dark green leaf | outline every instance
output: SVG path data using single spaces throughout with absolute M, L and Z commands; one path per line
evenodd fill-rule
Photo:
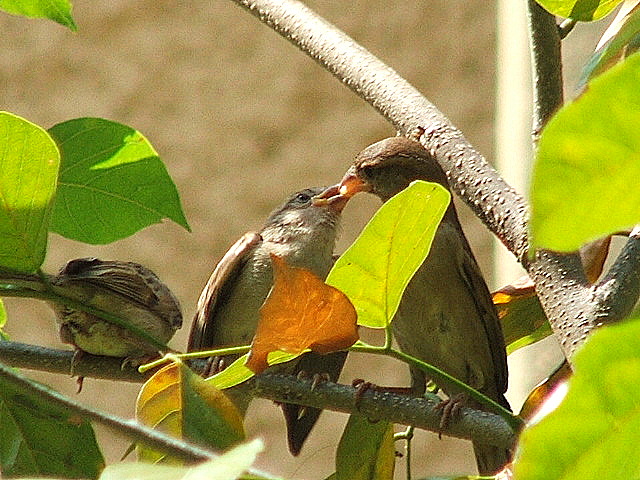
M 0 265 L 9 269 L 28 272 L 36 271 L 44 261 L 47 245 L 47 237 L 59 166 L 59 154 L 55 143 L 43 129 L 15 115 L 5 112 L 0 112 L 0 189 Z
M 0 0 L 0 9 L 12 14 L 21 15 L 34 18 L 46 18 L 54 21 L 74 31 L 78 29 L 73 19 L 71 13 L 72 7 L 70 0 Z
M 640 341 L 640 321 L 634 320 L 616 326 L 604 327 L 595 333 L 574 357 L 574 375 L 569 381 L 568 393 L 559 407 L 539 422 L 523 432 L 515 466 L 515 477 L 519 480 L 558 479 L 569 480 L 637 478 L 640 471 L 640 457 L 637 453 L 637 447 L 640 443 Z
M 581 21 L 591 21 L 600 19 L 610 13 L 623 0 L 537 0 L 538 3 L 551 13 L 566 18 L 570 18 Z
M 175 437 L 189 440 L 209 448 L 220 451 L 238 443 L 244 439 L 243 422 L 242 417 L 233 404 L 226 395 L 197 375 L 181 363 L 174 363 L 164 367 L 155 373 L 141 388 L 136 403 L 136 418 L 146 425 Z M 174 459 L 139 444 L 138 449 L 139 460 L 147 462 L 179 463 Z
M 5 476 L 54 476 L 62 478 L 97 478 L 104 465 L 104 460 L 97 444 L 91 424 L 79 417 L 70 414 L 65 410 L 43 401 L 37 396 L 23 393 L 11 384 L 0 378 L 0 469 Z
M 366 417 L 359 415 L 351 415 L 341 438 L 336 455 L 336 467 L 335 480 L 382 480 L 393 479 L 395 463 L 395 449 L 393 437 L 393 427 L 392 423 L 381 421 L 372 424 Z
M 450 193 L 439 184 L 417 181 L 384 204 L 369 222 L 358 238 L 338 260 L 329 274 L 326 283 L 339 289 L 351 300 L 358 314 L 358 324 L 374 328 L 384 328 L 395 315 L 403 293 L 411 278 L 427 256 L 436 230 L 446 210 L 450 200 Z
M 190 229 L 181 208 L 177 190 L 164 165 L 153 148 L 140 132 L 121 124 L 98 118 L 83 118 L 68 121 L 52 127 L 49 132 L 57 140 L 62 156 L 59 185 L 52 220 L 52 230 L 65 237 L 91 244 L 103 244 L 124 238 L 152 224 L 161 222 L 162 218 L 169 218 L 185 228 Z
M 531 187 L 532 211 L 531 225 L 532 241 L 535 246 L 560 251 L 574 251 L 587 242 L 629 227 L 640 222 L 640 191 L 637 187 L 640 176 L 640 86 L 640 54 L 636 53 L 591 82 L 587 91 L 579 98 L 559 111 L 544 130 L 541 139 Z

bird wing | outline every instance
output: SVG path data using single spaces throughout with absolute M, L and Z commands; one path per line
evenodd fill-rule
M 462 266 L 461 273 L 475 303 L 485 331 L 489 349 L 492 357 L 496 387 L 499 396 L 506 391 L 508 383 L 508 372 L 505 347 L 503 334 L 498 316 L 493 303 L 491 295 L 485 282 L 479 267 L 468 244 L 465 239 L 466 246 L 465 253 L 470 256 L 469 261 L 461 262 Z
M 250 252 L 262 241 L 262 237 L 256 232 L 248 232 L 241 237 L 225 254 L 212 273 L 199 298 L 195 317 L 191 329 L 187 352 L 201 350 L 211 347 L 215 327 L 212 320 L 215 316 L 215 311 L 220 299 L 224 297 L 225 286 L 233 284 L 233 277 L 237 275 L 246 261 Z
M 93 260 L 84 263 L 85 267 L 71 273 L 62 272 L 52 283 L 59 285 L 81 281 L 99 288 L 109 290 L 122 296 L 132 302 L 147 306 L 157 304 L 160 300 L 149 282 L 150 279 L 160 282 L 155 274 L 141 265 L 130 262 L 104 261 Z M 75 262 L 84 260 L 80 259 Z

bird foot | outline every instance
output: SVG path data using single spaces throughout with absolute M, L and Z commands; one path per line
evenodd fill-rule
M 81 359 L 84 354 L 84 351 L 76 347 L 73 355 L 71 360 L 70 371 L 70 376 L 73 377 L 75 376 L 75 369 L 77 362 Z M 81 393 L 83 386 L 84 379 L 85 377 L 81 375 L 77 377 L 76 381 L 77 385 L 77 389 L 76 394 Z
M 227 366 L 224 356 L 215 356 L 208 358 L 204 369 L 201 375 L 205 378 L 208 378 L 219 373 L 223 371 Z
M 451 419 L 452 418 L 459 413 L 460 408 L 467 401 L 467 397 L 463 392 L 454 396 L 441 401 L 434 409 L 442 411 L 438 434 L 439 439 L 441 439 L 443 430 L 447 428 Z
M 358 378 L 352 381 L 352 386 L 356 389 L 355 396 L 355 406 L 359 411 L 361 401 L 364 393 L 370 390 L 383 393 L 390 393 L 403 394 L 407 395 L 413 393 L 410 387 L 393 387 L 381 386 Z M 379 420 L 373 420 L 369 418 L 370 423 L 375 423 Z

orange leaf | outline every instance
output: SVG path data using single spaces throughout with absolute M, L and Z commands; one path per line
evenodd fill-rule
M 535 387 L 528 396 L 519 412 L 519 416 L 526 421 L 529 422 L 557 387 L 568 380 L 572 373 L 571 368 L 565 360 L 549 377 Z
M 267 356 L 271 351 L 279 350 L 293 354 L 299 354 L 308 348 L 318 353 L 323 354 L 345 349 L 352 345 L 358 338 L 356 322 L 357 317 L 355 309 L 347 297 L 337 289 L 326 284 L 318 277 L 306 269 L 288 266 L 282 258 L 271 254 L 274 276 L 274 285 L 260 311 L 260 319 L 246 366 L 256 373 L 260 373 L 268 367 Z

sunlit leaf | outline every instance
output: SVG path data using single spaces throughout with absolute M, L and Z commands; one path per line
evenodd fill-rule
M 245 365 L 249 354 L 245 354 L 233 362 L 226 368 L 220 372 L 206 379 L 206 381 L 211 383 L 215 387 L 219 389 L 224 389 L 232 387 L 241 383 L 247 380 L 256 374 Z M 270 366 L 290 361 L 301 354 L 294 354 L 277 351 L 273 351 L 268 354 L 267 361 Z
M 9 340 L 9 336 L 3 330 L 6 324 L 7 317 L 6 310 L 4 306 L 4 304 L 1 298 L 0 299 L 0 341 L 7 340 Z
M 72 7 L 70 0 L 0 0 L 0 9 L 12 14 L 35 18 L 45 18 L 56 22 L 74 31 L 78 30 L 71 13 Z
M 395 464 L 395 448 L 393 436 L 393 424 L 383 421 L 372 423 L 366 417 L 359 415 L 351 415 L 341 438 L 336 455 L 336 467 L 335 480 L 393 480 Z
M 610 13 L 622 0 L 591 0 L 587 1 L 581 0 L 535 0 L 552 14 L 566 18 L 570 18 L 581 21 L 591 21 L 600 19 Z
M 374 328 L 384 328 L 390 321 L 397 310 L 403 293 L 411 278 L 427 256 L 436 230 L 450 200 L 450 193 L 438 184 L 416 181 L 384 204 L 369 222 L 358 238 L 338 260 L 329 274 L 326 282 L 344 292 L 354 305 L 358 314 L 358 324 Z
M 56 187 L 60 157 L 55 143 L 44 129 L 26 120 L 7 112 L 0 112 L 0 193 L 0 266 L 10 269 L 28 272 L 34 271 L 40 267 L 45 257 L 49 224 Z
M 506 286 L 492 294 L 493 300 L 497 310 L 501 323 L 508 355 L 512 353 L 518 349 L 536 342 L 550 335 L 552 331 L 535 291 L 535 286 L 527 275 L 518 281 Z
M 62 155 L 59 184 L 52 220 L 52 230 L 65 237 L 91 244 L 103 244 L 124 238 L 152 224 L 161 222 L 163 218 L 168 218 L 187 229 L 188 225 L 181 208 L 178 192 L 163 163 L 147 139 L 139 132 L 127 126 L 99 118 L 81 118 L 55 125 L 49 131 L 58 143 Z
M 225 449 L 236 444 L 244 438 L 242 418 L 233 404 L 222 392 L 181 364 L 175 363 L 165 367 L 154 374 L 142 387 L 136 403 L 136 414 L 139 421 L 158 430 L 176 437 L 190 440 L 198 444 L 217 450 Z M 138 450 L 141 460 L 150 462 L 163 461 L 171 461 L 162 454 L 141 446 Z
M 355 310 L 347 297 L 337 289 L 326 284 L 317 276 L 308 270 L 301 268 L 288 266 L 283 258 L 271 254 L 274 276 L 274 285 L 260 311 L 260 320 L 253 340 L 250 354 L 246 366 L 258 374 L 268 367 L 267 356 L 270 352 L 278 350 L 288 353 L 300 354 L 307 349 L 323 354 L 348 348 L 358 339 Z
M 637 0 L 630 2 L 626 2 L 620 10 L 612 23 L 603 35 L 596 50 L 585 66 L 578 84 L 583 87 L 590 79 L 602 73 L 615 64 L 629 56 L 640 48 L 640 6 Z
M 640 470 L 640 458 L 637 454 L 637 447 L 640 443 L 640 391 L 637 387 L 640 383 L 640 321 L 634 320 L 616 326 L 604 327 L 597 331 L 573 357 L 574 374 L 568 382 L 569 387 L 565 399 L 556 410 L 522 433 L 514 467 L 515 478 L 519 480 L 557 479 L 568 480 L 635 478 Z
M 245 478 L 242 474 L 254 463 L 257 456 L 264 448 L 263 442 L 258 438 L 249 442 L 237 446 L 216 458 L 193 466 L 184 467 L 161 465 L 154 465 L 146 463 L 124 463 L 109 465 L 100 476 L 100 480 L 208 480 L 212 479 L 219 480 L 234 480 L 238 478 Z M 252 476 L 251 478 L 260 478 Z
M 97 478 L 104 465 L 104 460 L 99 448 L 91 425 L 88 421 L 64 408 L 52 404 L 31 393 L 25 393 L 0 377 L 0 470 L 5 477 L 52 476 L 63 478 Z
M 527 397 L 518 415 L 525 421 L 530 421 L 543 404 L 558 386 L 566 382 L 572 372 L 569 364 L 565 361 L 547 378 L 532 390 Z
M 640 109 L 640 54 L 636 53 L 592 81 L 587 91 L 579 98 L 559 111 L 550 121 L 542 135 L 532 181 L 531 194 L 532 203 L 531 236 L 534 246 L 559 251 L 574 251 L 587 242 L 627 228 L 640 222 L 640 191 L 637 187 L 637 180 L 640 176 Z

